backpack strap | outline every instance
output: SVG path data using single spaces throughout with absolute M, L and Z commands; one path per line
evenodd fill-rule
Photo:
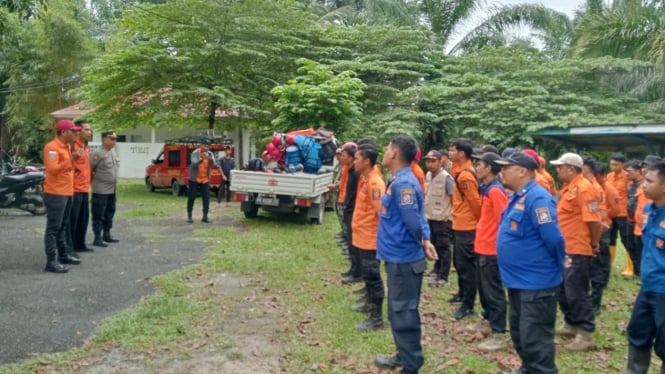
M 456 184 L 459 191 L 460 191 L 462 198 L 463 201 L 465 197 L 465 196 L 464 192 L 459 184 L 458 179 L 458 178 L 461 174 L 464 171 L 468 172 L 473 175 L 476 179 L 477 181 L 477 177 L 471 168 L 465 168 L 459 172 L 456 178 L 454 178 Z

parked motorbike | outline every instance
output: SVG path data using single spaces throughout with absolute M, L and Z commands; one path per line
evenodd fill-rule
M 0 156 L 0 208 L 14 208 L 27 211 L 34 215 L 42 215 L 46 213 L 46 209 L 43 201 L 42 192 L 42 183 L 44 180 L 44 173 L 43 169 L 33 166 L 27 165 L 17 165 L 15 157 L 3 152 Z

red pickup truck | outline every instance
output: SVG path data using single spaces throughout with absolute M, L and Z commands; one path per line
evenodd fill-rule
M 232 140 L 225 137 L 183 137 L 185 138 L 167 140 L 164 146 L 160 152 L 150 165 L 146 167 L 145 183 L 147 188 L 150 192 L 154 192 L 158 188 L 171 188 L 173 196 L 185 195 L 187 189 L 189 174 L 189 166 L 191 163 L 191 153 L 199 147 L 203 138 L 210 140 L 210 150 L 219 158 L 227 148 L 232 148 L 232 156 L 235 152 Z M 212 190 L 217 191 L 221 183 L 221 170 L 218 168 L 213 168 L 211 175 L 210 185 Z

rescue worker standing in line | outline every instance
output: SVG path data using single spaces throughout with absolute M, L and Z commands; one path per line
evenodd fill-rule
M 47 219 L 44 237 L 45 250 L 47 261 L 44 271 L 56 273 L 66 273 L 69 269 L 61 263 L 78 265 L 81 260 L 71 250 L 67 243 L 67 231 L 69 226 L 72 198 L 74 191 L 74 168 L 72 160 L 78 158 L 81 154 L 71 155 L 70 143 L 74 140 L 79 129 L 74 123 L 68 120 L 60 120 L 56 125 L 57 136 L 50 142 L 46 144 L 43 150 L 43 158 L 45 170 L 45 179 L 43 185 L 43 198 L 47 213 Z
M 386 194 L 380 199 L 382 203 L 377 240 L 377 259 L 384 261 L 387 275 L 388 299 L 388 317 L 397 351 L 397 355 L 386 357 L 376 357 L 374 362 L 376 366 L 382 369 L 391 369 L 402 367 L 402 374 L 416 374 L 425 362 L 421 342 L 421 325 L 419 306 L 423 275 L 427 267 L 426 258 L 434 261 L 437 257 L 434 247 L 430 241 L 430 231 L 424 216 L 424 201 L 418 182 L 410 170 L 410 166 L 416 153 L 417 147 L 415 140 L 409 136 L 399 135 L 392 139 L 385 152 L 382 163 L 391 173 L 393 177 L 387 186 Z
M 637 207 L 642 193 L 641 188 L 644 178 L 642 174 L 642 163 L 638 160 L 633 159 L 628 161 L 625 165 L 626 176 L 629 182 L 627 189 L 628 193 L 627 204 L 627 238 L 624 242 L 627 253 L 626 270 L 621 274 L 626 278 L 631 278 L 640 273 L 640 265 L 637 239 L 635 234 L 636 224 L 638 218 L 637 213 Z
M 503 167 L 501 174 L 503 185 L 514 192 L 511 196 L 501 218 L 497 238 L 497 257 L 503 284 L 508 289 L 510 335 L 517 353 L 522 361 L 520 370 L 505 373 L 524 373 L 553 374 L 558 372 L 555 362 L 554 333 L 558 292 L 562 281 L 565 253 L 564 240 L 557 223 L 556 204 L 549 192 L 535 182 L 535 171 L 538 167 L 537 162 L 527 155 L 517 151 L 506 158 L 495 161 Z
M 555 166 L 559 179 L 564 185 L 561 190 L 557 208 L 560 228 L 565 239 L 566 255 L 566 262 L 564 272 L 564 281 L 560 295 L 559 302 L 564 318 L 564 324 L 555 332 L 562 336 L 574 337 L 573 341 L 567 344 L 563 348 L 572 351 L 585 351 L 591 349 L 594 344 L 592 335 L 595 329 L 593 306 L 590 294 L 591 259 L 601 251 L 599 242 L 602 231 L 600 208 L 593 185 L 582 175 L 583 159 L 576 153 L 565 153 L 558 159 L 549 162 Z
M 355 169 L 353 162 L 357 148 L 357 144 L 352 142 L 347 142 L 342 147 L 343 151 L 341 157 L 342 161 L 348 166 L 347 174 L 345 184 L 343 211 L 344 219 L 347 230 L 347 241 L 350 263 L 350 269 L 346 272 L 342 274 L 341 284 L 348 284 L 362 281 L 361 274 L 361 268 L 359 254 L 356 248 L 352 246 L 353 238 L 353 232 L 351 224 L 355 207 L 357 193 L 359 180 L 359 174 Z
M 92 197 L 91 202 L 92 222 L 94 237 L 93 245 L 103 247 L 107 247 L 107 243 L 116 243 L 120 241 L 112 237 L 110 232 L 113 226 L 113 220 L 116 209 L 116 191 L 118 176 L 118 171 L 119 163 L 113 150 L 116 144 L 117 134 L 113 131 L 102 132 L 102 147 L 92 153 L 91 158 L 92 182 Z
M 361 274 L 365 284 L 366 293 L 365 300 L 365 312 L 369 312 L 369 318 L 354 328 L 360 331 L 369 331 L 383 329 L 383 318 L 382 309 L 384 297 L 384 287 L 380 271 L 380 265 L 376 255 L 376 247 L 379 218 L 379 211 L 381 207 L 381 198 L 385 190 L 385 185 L 381 171 L 375 168 L 378 152 L 376 145 L 364 143 L 358 146 L 354 162 L 355 169 L 360 175 L 355 207 L 352 219 L 353 241 L 352 245 L 358 250 L 361 268 Z
M 489 337 L 478 345 L 478 349 L 485 352 L 490 352 L 504 349 L 507 345 L 509 339 L 506 334 L 506 300 L 505 291 L 500 277 L 496 254 L 496 241 L 500 219 L 508 199 L 505 191 L 498 177 L 502 167 L 495 162 L 501 159 L 497 153 L 488 152 L 478 156 L 474 156 L 478 161 L 476 171 L 481 183 L 481 191 L 482 201 L 481 212 L 477 227 L 474 248 L 477 260 L 478 286 L 480 300 L 483 310 L 483 318 L 489 322 L 491 333 Z
M 478 181 L 471 160 L 473 146 L 470 140 L 464 139 L 459 139 L 452 144 L 454 151 L 453 160 L 459 173 L 455 176 L 455 183 L 453 196 L 452 219 L 452 226 L 454 234 L 454 244 L 453 261 L 458 274 L 459 293 L 448 301 L 453 302 L 461 302 L 461 306 L 452 316 L 458 320 L 474 314 L 474 306 L 477 290 L 477 275 L 476 258 L 474 250 L 474 244 L 478 220 L 480 216 L 481 204 Z
M 217 166 L 213 153 L 209 150 L 210 140 L 206 138 L 202 138 L 200 147 L 193 151 L 190 157 L 191 161 L 189 169 L 188 197 L 187 206 L 188 223 L 193 223 L 192 217 L 194 202 L 200 190 L 202 201 L 202 208 L 203 216 L 200 222 L 208 223 L 212 223 L 208 218 L 210 199 L 210 179 L 212 169 Z
M 438 258 L 434 265 L 433 274 L 435 278 L 428 283 L 429 287 L 439 287 L 445 285 L 448 281 L 451 263 L 451 254 L 450 247 L 452 239 L 452 217 L 451 213 L 452 207 L 452 197 L 454 186 L 454 180 L 450 174 L 442 167 L 441 160 L 442 155 L 439 151 L 431 150 L 426 154 L 425 159 L 428 170 L 426 177 L 425 204 L 425 214 L 431 233 L 431 240 L 436 250 Z
M 611 261 L 613 264 L 616 254 L 616 243 L 619 233 L 622 242 L 628 254 L 629 249 L 632 248 L 629 242 L 630 238 L 628 234 L 628 214 L 627 210 L 628 202 L 628 192 L 627 187 L 629 181 L 624 167 L 626 160 L 625 156 L 619 152 L 611 156 L 610 165 L 611 172 L 606 175 L 607 183 L 614 187 L 620 199 L 618 206 L 618 210 L 613 217 L 610 232 L 610 251 Z M 626 257 L 627 264 L 625 272 L 632 276 L 633 269 L 629 254 Z
M 665 210 L 665 163 L 657 162 L 648 166 L 643 187 L 646 197 L 653 201 L 645 206 L 644 213 L 647 218 L 643 228 L 643 250 L 641 276 L 641 286 L 635 302 L 627 329 L 627 334 L 629 343 L 627 368 L 624 374 L 647 374 L 650 364 L 652 346 L 659 358 L 665 362 Z M 662 374 L 665 370 L 665 363 L 661 369 Z
M 70 221 L 70 232 L 71 238 L 70 242 L 74 250 L 78 252 L 93 252 L 94 250 L 86 246 L 86 237 L 88 225 L 90 218 L 89 196 L 91 183 L 90 150 L 88 143 L 92 136 L 92 130 L 89 123 L 84 121 L 80 122 L 74 123 L 81 128 L 72 146 L 72 156 L 77 155 L 74 161 L 74 191 Z

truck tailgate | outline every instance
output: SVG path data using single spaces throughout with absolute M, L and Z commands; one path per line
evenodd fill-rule
M 283 174 L 248 171 L 233 170 L 231 173 L 231 182 L 230 189 L 235 192 L 258 193 L 277 195 L 283 195 L 303 197 L 315 197 L 322 194 L 328 190 L 328 186 L 332 181 L 332 173 L 314 174 L 299 172 L 291 174 Z

